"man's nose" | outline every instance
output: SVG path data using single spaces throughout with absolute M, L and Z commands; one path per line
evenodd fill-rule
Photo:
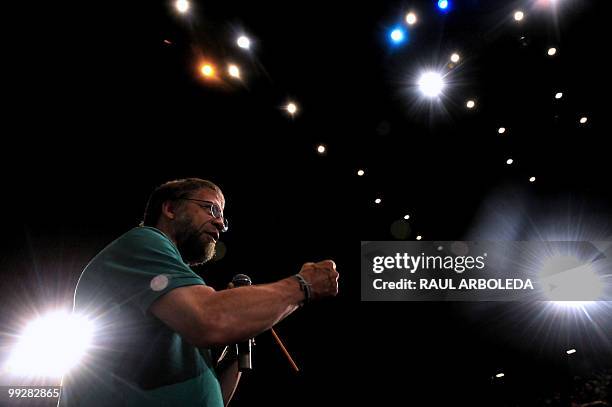
M 220 233 L 224 228 L 224 222 L 222 217 L 218 218 L 214 218 L 213 223 Z

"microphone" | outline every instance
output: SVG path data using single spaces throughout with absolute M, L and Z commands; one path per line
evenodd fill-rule
M 251 350 L 253 339 L 249 339 L 248 341 L 238 343 L 237 345 L 238 363 L 239 371 L 243 372 L 252 370 Z M 247 275 L 241 274 L 236 274 L 232 280 L 233 287 L 248 286 L 252 284 L 251 279 Z

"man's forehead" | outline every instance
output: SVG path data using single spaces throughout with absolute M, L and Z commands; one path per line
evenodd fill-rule
M 194 193 L 192 197 L 198 199 L 209 201 L 217 204 L 222 208 L 224 208 L 225 202 L 223 195 L 221 193 L 209 188 L 202 188 Z

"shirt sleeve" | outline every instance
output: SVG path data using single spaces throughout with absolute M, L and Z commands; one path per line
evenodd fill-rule
M 196 274 L 183 262 L 177 249 L 172 242 L 159 231 L 151 228 L 141 227 L 133 230 L 122 238 L 108 256 L 105 262 L 107 270 L 112 270 L 113 275 L 108 277 L 113 281 L 112 285 L 121 303 L 131 302 L 145 315 L 151 304 L 157 299 L 175 288 L 192 285 L 205 285 L 204 280 Z

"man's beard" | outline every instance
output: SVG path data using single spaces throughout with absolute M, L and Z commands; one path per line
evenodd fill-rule
M 205 232 L 193 226 L 189 219 L 182 220 L 179 220 L 176 236 L 177 247 L 184 261 L 191 266 L 196 266 L 204 264 L 213 258 L 215 254 L 216 242 L 210 241 L 206 241 Z

